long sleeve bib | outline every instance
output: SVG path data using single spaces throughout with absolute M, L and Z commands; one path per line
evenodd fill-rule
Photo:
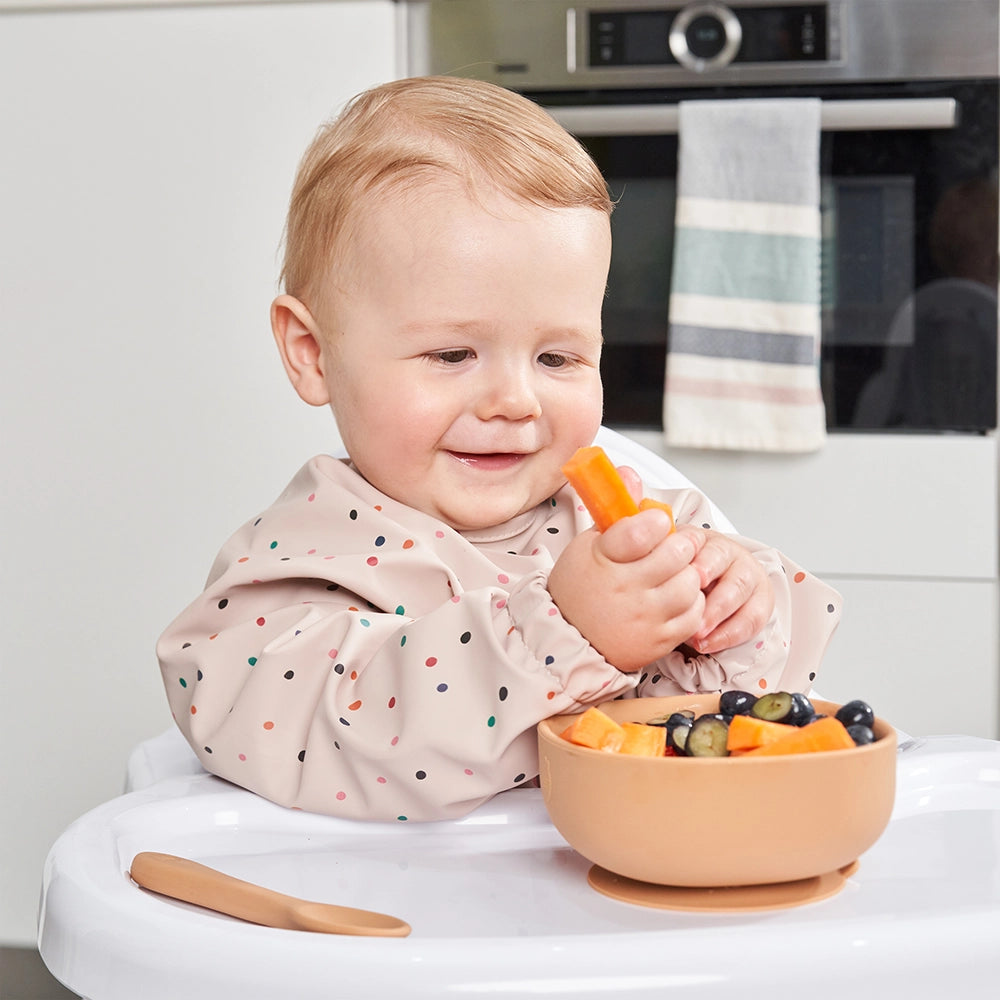
M 353 818 L 421 820 L 461 816 L 494 794 L 528 781 L 537 774 L 536 725 L 541 719 L 635 692 L 657 695 L 731 687 L 807 689 L 839 614 L 839 596 L 768 548 L 748 543 L 770 574 L 776 595 L 776 610 L 762 634 L 742 646 L 708 658 L 671 653 L 638 675 L 623 674 L 604 660 L 562 616 L 546 590 L 549 569 L 569 540 L 591 522 L 568 486 L 534 510 L 496 529 L 463 534 L 378 492 L 343 461 L 319 455 L 303 467 L 272 507 L 234 533 L 215 560 L 205 591 L 167 628 L 156 647 L 174 719 L 206 769 L 284 805 Z M 708 503 L 692 489 L 658 494 L 673 503 L 679 520 L 707 523 Z M 796 643 L 789 646 L 794 611 Z

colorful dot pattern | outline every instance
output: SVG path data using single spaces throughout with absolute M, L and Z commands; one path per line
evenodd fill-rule
M 590 521 L 568 489 L 484 539 L 458 533 L 377 493 L 343 462 L 322 456 L 308 463 L 273 506 L 227 542 L 225 562 L 204 593 L 164 633 L 157 648 L 173 715 L 208 769 L 288 806 L 350 817 L 408 822 L 455 816 L 501 791 L 524 784 L 538 774 L 534 727 L 540 719 L 624 694 L 667 694 L 730 687 L 789 685 L 790 642 L 778 627 L 769 628 L 746 648 L 712 658 L 672 652 L 638 677 L 612 669 L 561 616 L 545 589 L 546 574 L 563 547 Z M 824 644 L 839 615 L 839 596 L 814 578 L 776 560 L 772 575 L 786 605 L 805 606 L 806 646 Z M 704 523 L 706 503 L 685 490 L 688 522 Z M 799 687 L 807 687 L 818 665 L 804 658 Z

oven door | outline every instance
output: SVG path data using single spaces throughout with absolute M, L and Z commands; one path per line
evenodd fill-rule
M 623 427 L 660 428 L 667 342 L 677 162 L 677 101 L 684 99 L 815 96 L 823 98 L 821 157 L 824 224 L 822 379 L 829 431 L 985 431 L 997 426 L 997 80 L 945 83 L 726 88 L 589 93 L 585 104 L 573 93 L 531 94 L 587 146 L 606 177 L 617 206 L 612 219 L 614 249 L 604 316 L 606 423 Z

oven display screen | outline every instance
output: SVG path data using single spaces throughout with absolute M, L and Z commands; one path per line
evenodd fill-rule
M 742 39 L 733 63 L 766 63 L 827 60 L 827 7 L 822 4 L 774 7 L 740 8 L 733 11 L 740 23 Z M 680 11 L 643 10 L 639 11 L 589 12 L 589 47 L 590 65 L 596 67 L 613 67 L 677 65 L 669 40 L 674 21 Z M 695 55 L 710 58 L 722 49 L 726 41 L 724 25 L 715 17 L 707 14 L 690 21 L 685 32 L 687 47 Z

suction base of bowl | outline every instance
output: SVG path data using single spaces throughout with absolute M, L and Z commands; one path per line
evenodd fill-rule
M 588 872 L 588 883 L 601 894 L 624 902 L 655 908 L 697 912 L 727 913 L 761 911 L 793 907 L 825 899 L 840 891 L 848 878 L 859 868 L 856 861 L 840 869 L 820 876 L 788 882 L 728 887 L 689 887 L 660 885 L 638 881 L 610 872 L 594 864 Z

